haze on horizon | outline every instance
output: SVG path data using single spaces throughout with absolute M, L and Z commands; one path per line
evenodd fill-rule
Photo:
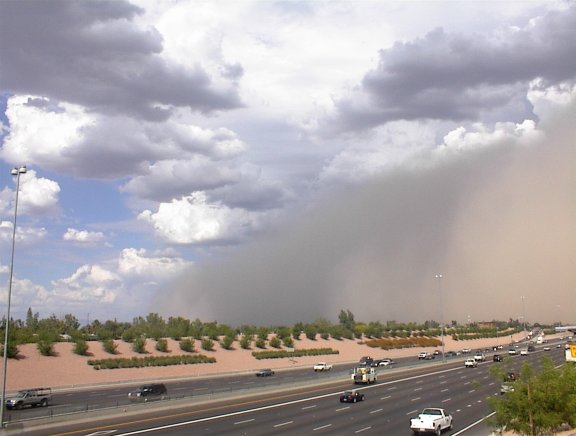
M 358 187 L 326 195 L 263 238 L 223 258 L 207 261 L 188 272 L 156 301 L 164 314 L 182 314 L 237 325 L 249 323 L 272 325 L 310 322 L 322 317 L 335 321 L 340 309 L 350 309 L 359 321 L 395 321 L 455 320 L 459 322 L 522 319 L 525 313 L 527 322 L 555 322 L 576 323 L 571 306 L 576 288 L 576 163 L 574 104 L 557 119 L 549 120 L 548 131 L 541 136 L 529 128 L 516 139 L 495 140 L 489 135 L 473 147 L 466 147 L 466 137 L 449 139 L 459 142 L 455 151 L 443 146 Z

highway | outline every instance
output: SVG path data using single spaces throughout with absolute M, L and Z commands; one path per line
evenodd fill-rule
M 506 364 L 487 361 L 474 368 L 464 368 L 462 355 L 451 363 L 428 365 L 405 372 L 399 370 L 389 371 L 374 385 L 359 388 L 366 394 L 366 400 L 355 404 L 339 403 L 339 393 L 353 386 L 345 373 L 342 379 L 331 377 L 331 383 L 314 386 L 295 383 L 295 391 L 283 392 L 256 391 L 256 396 L 245 396 L 233 399 L 224 399 L 204 404 L 184 400 L 147 404 L 131 408 L 122 416 L 115 415 L 105 416 L 96 421 L 96 415 L 83 422 L 66 421 L 47 427 L 20 427 L 27 434 L 60 434 L 64 435 L 115 434 L 172 434 L 236 434 L 240 435 L 297 434 L 385 434 L 393 435 L 410 434 L 409 419 L 425 407 L 443 407 L 454 415 L 454 429 L 444 434 L 488 435 L 490 428 L 481 420 L 491 412 L 486 398 L 499 394 L 500 382 L 488 374 L 490 366 Z M 511 358 L 512 370 L 519 371 L 522 362 L 529 361 L 536 366 L 542 356 L 547 355 L 560 364 L 563 360 L 565 350 L 553 346 L 550 351 L 542 351 L 542 347 L 527 356 L 515 356 Z

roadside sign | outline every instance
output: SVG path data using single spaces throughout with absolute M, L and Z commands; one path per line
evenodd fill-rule
M 565 351 L 566 361 L 572 362 L 576 362 L 576 343 L 571 343 L 567 349 Z

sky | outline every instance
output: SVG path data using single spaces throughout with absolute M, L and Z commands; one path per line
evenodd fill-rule
M 530 322 L 575 324 L 576 254 L 576 2 L 572 1 L 187 0 L 0 0 L 0 310 L 5 314 L 12 266 L 11 316 L 24 319 L 28 307 L 42 316 L 74 314 L 83 325 L 96 319 L 128 321 L 151 312 L 230 324 L 288 325 L 324 318 L 336 322 L 341 309 L 351 310 L 357 321 L 467 322 L 518 319 Z M 13 265 L 11 259 L 17 186 L 18 203 Z M 13 178 L 10 170 L 26 165 L 27 173 Z

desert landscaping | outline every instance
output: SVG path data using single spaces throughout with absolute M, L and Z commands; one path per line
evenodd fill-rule
M 90 359 L 104 359 L 113 357 L 128 358 L 136 357 L 187 354 L 180 350 L 178 342 L 168 338 L 168 352 L 164 353 L 155 350 L 155 340 L 149 339 L 146 344 L 146 354 L 140 354 L 132 351 L 130 344 L 119 340 L 116 356 L 104 351 L 100 342 L 95 341 L 89 342 L 88 356 L 80 356 L 73 352 L 73 342 L 59 342 L 54 345 L 54 356 L 44 356 L 39 353 L 35 344 L 19 345 L 19 359 L 8 359 L 7 378 L 7 391 L 36 387 L 51 387 L 55 389 L 70 389 L 118 383 L 136 383 L 155 380 L 201 377 L 207 375 L 244 372 L 253 372 L 262 368 L 272 368 L 276 371 L 305 366 L 311 366 L 318 361 L 325 361 L 331 363 L 356 363 L 360 357 L 368 355 L 378 358 L 388 357 L 393 358 L 412 356 L 416 357 L 420 351 L 431 351 L 433 347 L 422 348 L 418 347 L 388 350 L 370 347 L 356 339 L 321 339 L 311 340 L 304 337 L 295 342 L 295 349 L 328 348 L 338 350 L 339 354 L 330 355 L 258 360 L 251 355 L 252 351 L 261 351 L 254 347 L 250 350 L 245 350 L 236 344 L 232 350 L 226 350 L 215 344 L 213 352 L 202 350 L 198 340 L 195 344 L 196 353 L 216 358 L 216 363 L 207 363 L 158 367 L 107 369 L 96 370 L 87 363 Z M 445 339 L 445 351 L 457 351 L 465 348 L 482 349 L 497 345 L 507 345 L 513 340 L 521 339 L 523 334 L 519 333 L 511 337 L 507 337 L 454 341 L 449 335 Z

